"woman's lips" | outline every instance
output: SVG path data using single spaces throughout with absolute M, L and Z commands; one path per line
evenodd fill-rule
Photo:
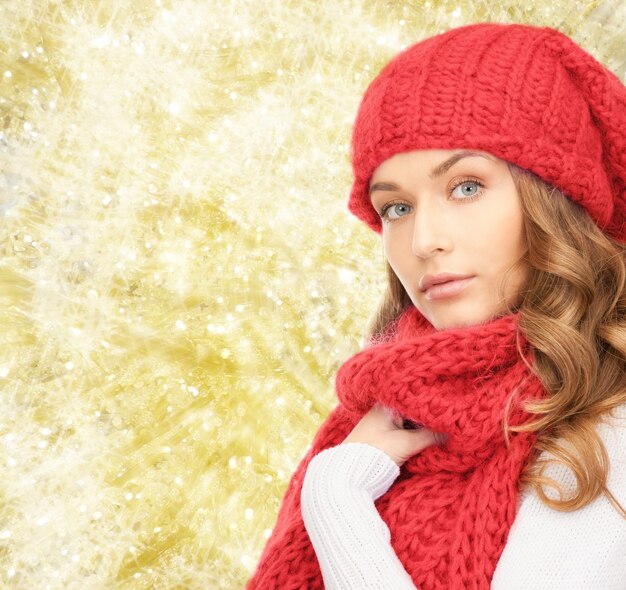
M 437 284 L 430 287 L 424 293 L 426 299 L 433 300 L 437 300 L 452 297 L 457 295 L 464 291 L 473 280 L 476 277 L 467 277 L 469 278 L 455 280 Z

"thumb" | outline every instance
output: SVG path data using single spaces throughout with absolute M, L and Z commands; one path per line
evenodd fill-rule
M 401 440 L 402 452 L 401 450 L 402 458 L 405 460 L 438 442 L 433 432 L 425 428 L 419 428 L 421 429 L 409 430 L 400 430 L 396 431 L 398 436 Z

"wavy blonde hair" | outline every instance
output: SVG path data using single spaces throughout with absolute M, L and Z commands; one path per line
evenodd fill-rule
M 499 293 L 502 301 L 507 278 L 520 265 L 526 265 L 529 271 L 521 303 L 516 308 L 520 313 L 519 328 L 534 349 L 535 363 L 530 369 L 542 382 L 549 395 L 544 400 L 526 402 L 523 407 L 536 418 L 522 426 L 510 426 L 506 418 L 503 425 L 506 441 L 510 432 L 537 432 L 533 459 L 525 467 L 520 477 L 520 487 L 532 486 L 543 502 L 551 508 L 567 513 L 588 505 L 603 492 L 619 513 L 626 519 L 626 511 L 608 489 L 607 482 L 610 463 L 606 448 L 595 427 L 603 415 L 626 401 L 626 246 L 603 233 L 583 208 L 531 172 L 507 162 L 523 207 L 527 248 L 524 256 L 506 271 Z M 390 325 L 412 301 L 389 264 L 386 260 L 387 289 L 367 328 L 366 339 L 373 341 L 385 336 Z M 563 463 L 573 472 L 577 485 L 575 493 L 567 498 L 561 485 L 544 474 L 548 464 Z M 551 499 L 544 493 L 543 485 L 558 489 L 560 499 Z M 547 451 L 554 459 L 538 459 L 541 451 Z

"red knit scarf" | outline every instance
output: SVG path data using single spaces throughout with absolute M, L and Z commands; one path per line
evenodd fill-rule
M 335 376 L 339 404 L 331 412 L 315 436 L 312 444 L 290 480 L 272 533 L 246 590 L 323 590 L 321 570 L 301 517 L 300 498 L 303 477 L 310 460 L 320 451 L 342 443 L 362 416 L 377 402 L 434 431 L 449 435 L 444 446 L 431 446 L 408 460 L 401 468 L 400 475 L 387 492 L 377 500 L 375 506 L 390 530 L 392 547 L 419 590 L 450 589 L 488 589 L 516 513 L 519 474 L 531 457 L 535 434 L 512 433 L 507 448 L 502 425 L 508 402 L 512 397 L 509 424 L 523 424 L 530 416 L 519 408 L 521 400 L 543 398 L 544 387 L 525 365 L 516 347 L 517 311 L 474 326 L 438 331 L 411 305 L 391 328 L 385 340 L 369 346 L 346 361 Z M 526 361 L 532 366 L 533 353 L 520 331 L 518 342 Z

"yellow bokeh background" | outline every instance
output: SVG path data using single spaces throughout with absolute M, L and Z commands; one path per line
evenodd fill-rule
M 23 589 L 124 588 L 244 588 L 272 528 L 289 478 L 336 401 L 333 377 L 339 365 L 360 348 L 365 325 L 384 289 L 383 256 L 379 237 L 347 213 L 346 204 L 351 182 L 349 143 L 352 123 L 365 86 L 391 57 L 409 44 L 452 27 L 478 21 L 523 22 L 556 27 L 572 37 L 624 80 L 626 72 L 626 0 L 530 2 L 363 1 L 159 0 L 41 1 L 0 3 L 0 200 L 2 345 L 0 349 L 0 587 Z

